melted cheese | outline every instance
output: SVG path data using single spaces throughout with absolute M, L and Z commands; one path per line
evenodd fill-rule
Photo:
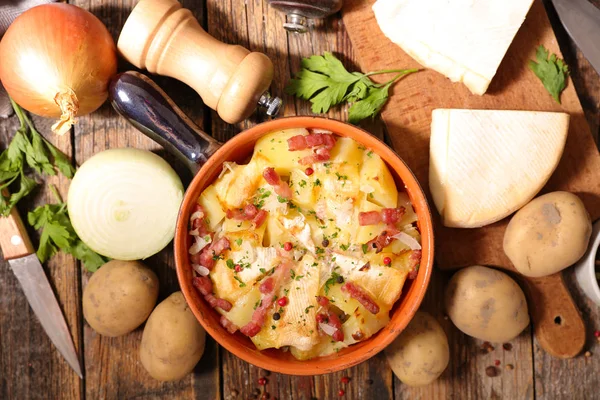
M 509 215 L 531 200 L 547 182 L 560 160 L 567 137 L 569 121 L 569 114 L 544 112 L 512 111 L 436 109 L 433 113 L 430 147 L 430 158 L 429 183 L 433 199 L 445 225 L 451 227 L 470 228 L 483 226 L 497 221 Z
M 483 95 L 486 91 L 513 39 L 523 22 L 534 0 L 379 0 L 372 6 L 380 28 L 386 36 L 422 65 L 442 73 L 454 82 L 463 82 L 474 94 Z

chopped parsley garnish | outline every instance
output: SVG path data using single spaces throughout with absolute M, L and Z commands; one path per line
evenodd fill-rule
M 220 254 L 222 255 L 215 255 L 211 258 L 215 261 L 219 260 L 224 259 L 224 255 Z
M 290 271 L 291 275 L 291 279 L 294 280 L 296 276 L 295 272 L 292 268 Z
M 345 251 L 348 250 L 349 246 L 349 244 L 340 244 L 340 248 Z
M 363 254 L 366 254 L 368 251 L 368 246 L 365 242 L 365 244 L 361 244 L 363 245 L 361 246 Z
M 239 238 L 235 241 L 238 246 L 242 246 L 241 245 L 243 241 L 241 238 Z
M 319 180 L 318 178 L 314 181 L 313 186 L 321 186 L 321 182 L 320 179 Z
M 289 293 L 289 289 L 285 288 L 287 289 L 284 289 L 284 294 L 287 296 Z
M 297 281 L 304 277 L 304 275 L 299 275 L 295 277 L 296 282 Z
M 234 279 L 239 282 L 239 287 L 241 288 L 246 287 L 246 285 L 238 276 L 234 275 Z
M 259 268 L 259 271 L 263 274 L 267 273 L 265 272 L 267 271 L 263 268 Z
M 337 272 L 332 272 L 331 276 L 325 283 L 324 290 L 326 295 L 328 295 L 330 288 L 331 285 L 335 284 L 340 276 Z
M 325 250 L 322 248 L 317 246 L 316 248 L 315 246 L 315 250 L 316 254 L 321 254 L 325 253 Z
M 276 328 L 275 324 L 274 326 L 273 324 L 271 327 L 272 330 L 275 330 Z
M 372 157 L 373 153 L 373 151 L 369 151 L 368 153 L 367 151 L 367 156 L 370 157 Z
M 226 262 L 226 264 L 228 268 L 233 270 L 234 268 L 235 270 L 235 264 L 232 259 L 228 259 Z
M 337 172 L 334 174 L 337 176 L 338 180 L 347 180 L 348 178 L 348 176 L 346 175 L 342 175 Z
M 300 187 L 304 188 L 306 186 L 307 182 L 305 180 L 301 180 L 299 183 Z
M 277 199 L 279 202 L 280 203 L 285 203 L 289 201 L 285 198 L 279 195 L 278 194 Z
M 311 305 L 307 307 L 306 306 L 305 313 L 308 314 L 310 309 L 315 307 L 313 306 L 315 305 Z

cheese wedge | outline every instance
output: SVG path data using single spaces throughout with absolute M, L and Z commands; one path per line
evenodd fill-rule
M 521 111 L 435 109 L 432 114 L 430 153 L 429 185 L 434 202 L 442 217 L 443 224 L 449 227 L 472 228 L 491 224 L 509 215 L 530 201 L 546 183 L 555 169 L 561 157 L 568 133 L 569 115 L 564 113 Z
M 532 5 L 533 0 L 379 0 L 372 6 L 380 28 L 386 36 L 422 65 L 440 72 L 454 82 L 463 82 L 472 93 L 481 95 L 485 93 L 503 58 Z

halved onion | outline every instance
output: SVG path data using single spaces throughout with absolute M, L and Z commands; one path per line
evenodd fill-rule
M 73 178 L 68 195 L 68 210 L 73 227 L 81 240 L 98 253 L 108 257 L 123 260 L 144 259 L 160 251 L 173 239 L 178 211 L 183 198 L 183 186 L 179 177 L 166 161 L 150 151 L 128 148 L 122 148 L 103 151 L 93 156 L 80 167 Z
M 393 238 L 397 239 L 412 250 L 419 250 L 422 248 L 419 242 L 413 237 L 404 232 L 401 232 L 393 236 Z

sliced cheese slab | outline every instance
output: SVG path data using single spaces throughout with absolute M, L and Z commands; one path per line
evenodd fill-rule
M 559 162 L 564 148 L 568 131 L 569 115 L 564 113 L 521 111 L 437 109 L 432 112 L 429 183 L 433 199 L 445 226 L 467 228 L 479 227 L 493 223 L 509 215 L 523 206 L 535 196 L 548 180 Z
M 533 0 L 379 0 L 372 6 L 380 28 L 386 36 L 422 65 L 442 73 L 454 82 L 463 82 L 472 93 L 481 95 L 485 93 L 503 58 L 533 3 Z

